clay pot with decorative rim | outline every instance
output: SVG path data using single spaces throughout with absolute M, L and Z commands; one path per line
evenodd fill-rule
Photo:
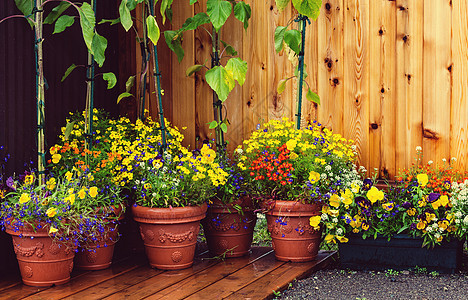
M 315 259 L 318 253 L 321 240 L 321 231 L 313 228 L 310 224 L 310 217 L 321 215 L 321 205 L 317 204 L 305 204 L 295 201 L 287 201 L 271 200 L 266 204 L 267 210 L 266 214 L 268 229 L 272 238 L 272 246 L 274 250 L 276 259 L 283 261 L 302 262 L 311 261 Z
M 209 250 L 213 255 L 223 255 L 226 257 L 239 257 L 248 254 L 250 251 L 253 238 L 253 234 L 256 221 L 256 216 L 251 197 L 243 197 L 231 204 L 225 204 L 218 200 L 214 200 L 213 204 L 209 205 L 206 218 L 202 220 L 202 223 Z M 242 212 L 239 212 L 233 205 L 238 205 L 242 208 Z
M 115 245 L 119 237 L 118 230 L 118 223 L 110 223 L 105 225 L 106 237 L 104 240 L 102 238 L 95 242 L 89 242 L 85 248 L 78 248 L 75 258 L 75 267 L 82 270 L 102 270 L 108 268 L 112 263 L 112 261 Z M 121 221 L 124 217 L 122 204 L 116 207 L 112 206 L 112 214 L 118 217 L 118 221 Z
M 139 206 L 132 206 L 132 212 L 135 221 L 139 223 L 141 236 L 145 246 L 145 250 L 151 266 L 159 269 L 170 270 L 175 270 L 187 268 L 192 266 L 196 248 L 197 238 L 199 231 L 200 220 L 204 218 L 206 214 L 207 206 L 205 203 L 200 206 L 193 206 L 169 208 L 154 208 Z
M 43 227 L 35 230 L 31 225 L 23 225 L 18 231 L 14 231 L 12 226 L 6 226 L 6 232 L 12 236 L 14 249 L 18 262 L 22 278 L 24 284 L 31 286 L 45 287 L 67 283 L 70 279 L 70 275 L 73 269 L 73 259 L 75 255 L 74 249 L 71 248 L 50 237 L 48 231 L 48 227 Z

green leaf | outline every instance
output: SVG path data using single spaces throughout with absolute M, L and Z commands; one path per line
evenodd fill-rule
M 319 105 L 320 105 L 320 98 L 317 94 L 313 92 L 309 89 L 307 93 L 306 94 L 306 99 Z
M 127 80 L 125 86 L 126 84 L 126 92 L 130 92 L 131 88 L 134 86 L 135 78 L 137 76 L 130 76 Z
M 232 11 L 232 8 L 231 3 L 225 0 L 207 0 L 207 13 L 210 18 L 212 24 L 216 31 L 217 33 L 219 30 L 224 24 L 227 20 Z
M 196 3 L 198 1 L 196 0 L 190 0 L 190 5 L 192 5 Z
M 225 67 L 228 72 L 232 73 L 233 78 L 242 86 L 244 84 L 247 71 L 247 62 L 246 62 L 239 58 L 233 58 L 229 59 Z
M 284 42 L 297 54 L 301 53 L 300 52 L 301 35 L 300 31 L 293 29 L 294 30 L 289 30 L 284 33 Z M 276 47 L 276 40 L 275 42 L 275 49 Z
M 213 129 L 217 127 L 218 125 L 217 121 L 214 120 L 209 123 L 206 124 L 209 124 L 209 129 Z
M 61 80 L 62 83 L 70 74 L 77 66 L 74 64 L 72 64 L 66 71 Z
M 280 11 L 284 10 L 287 6 L 289 4 L 290 0 L 275 0 L 276 4 L 277 7 L 279 11 Z
M 92 51 L 92 45 L 94 36 L 95 18 L 94 12 L 91 6 L 86 2 L 84 2 L 79 10 L 80 19 L 80 23 L 82 30 L 83 37 L 86 45 L 91 54 L 95 54 Z
M 191 30 L 195 30 L 197 28 L 201 25 L 206 24 L 210 22 L 210 18 L 209 17 L 206 13 L 202 12 L 203 13 L 199 13 L 194 16 L 190 18 L 187 18 L 180 30 L 183 31 Z
M 127 6 L 127 0 L 122 0 L 119 7 L 119 12 L 121 23 L 125 30 L 127 31 L 132 27 L 133 23 L 130 12 L 129 8 Z
M 64 134 L 65 140 L 68 140 L 70 135 L 73 130 L 75 121 L 73 121 L 68 123 L 67 122 Z
M 283 93 L 286 87 L 286 85 L 287 79 L 282 79 L 281 81 L 280 79 L 279 85 L 278 83 L 277 90 L 278 94 L 279 94 Z
M 94 59 L 98 64 L 101 68 L 105 60 L 105 52 L 108 43 L 106 38 L 103 37 L 96 33 L 95 33 L 93 38 L 92 45 L 92 54 L 94 55 Z
M 177 31 L 165 31 L 164 34 L 166 43 L 171 50 L 177 55 L 178 60 L 179 64 L 182 60 L 184 56 L 184 51 L 181 45 L 181 38 Z
M 120 18 L 116 18 L 118 19 L 102 19 L 98 24 L 110 23 L 110 25 L 114 25 L 120 23 Z
M 52 10 L 44 20 L 43 24 L 53 24 L 61 15 L 71 4 L 67 2 L 60 2 L 57 6 L 52 9 Z
M 250 5 L 247 4 L 242 1 L 240 2 L 238 2 L 234 7 L 234 15 L 238 20 L 242 22 L 245 30 L 248 28 L 248 20 L 250 19 L 251 15 L 251 9 Z
M 149 39 L 150 39 L 153 44 L 153 45 L 157 45 L 157 43 L 160 37 L 160 30 L 157 23 L 155 18 L 151 15 L 149 15 L 146 20 L 147 30 Z
M 225 123 L 221 123 L 220 125 L 220 129 L 225 133 L 227 132 L 227 125 Z
M 202 65 L 196 64 L 198 65 L 194 65 L 190 67 L 186 70 L 186 75 L 187 77 L 192 75 L 193 73 L 197 72 L 203 68 L 203 65 Z
M 33 10 L 34 6 L 34 1 L 30 0 L 15 0 L 16 7 L 23 13 L 23 15 L 27 16 L 31 14 Z
M 169 18 L 169 14 L 170 8 L 173 2 L 173 0 L 162 0 L 160 8 L 160 12 L 162 17 L 163 25 L 165 22 L 166 18 L 166 14 L 167 14 Z M 191 2 L 190 4 L 192 4 Z
M 322 0 L 292 0 L 293 5 L 297 10 L 300 14 L 304 15 L 316 21 L 318 17 L 320 12 L 320 8 L 322 4 Z
M 103 74 L 103 79 L 107 81 L 108 84 L 107 89 L 112 89 L 116 84 L 117 83 L 117 79 L 114 73 L 110 72 Z
M 56 21 L 53 34 L 62 32 L 68 27 L 72 26 L 74 23 L 74 17 L 69 16 L 67 15 L 63 15 Z
M 225 101 L 228 95 L 232 90 L 235 86 L 235 81 L 231 73 L 227 71 L 224 67 L 220 66 L 216 66 L 211 69 L 207 71 L 205 75 L 206 81 L 212 89 L 216 92 L 218 96 L 221 101 Z
M 275 29 L 274 38 L 275 48 L 276 52 L 280 52 L 283 48 L 283 46 L 284 36 L 287 29 L 287 27 L 283 26 L 279 26 Z
M 123 98 L 132 97 L 134 96 L 131 93 L 125 92 L 123 93 L 122 93 L 118 96 L 117 103 L 118 105 L 119 103 Z
M 233 56 L 237 56 L 238 54 L 238 53 L 232 46 L 221 40 L 222 45 L 223 44 L 225 51 L 228 54 L 226 55 Z

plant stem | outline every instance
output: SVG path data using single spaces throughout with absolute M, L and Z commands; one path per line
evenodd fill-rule
M 220 126 L 223 120 L 222 113 L 222 104 L 216 92 L 213 90 L 213 103 L 214 119 L 217 121 L 218 125 L 215 129 L 215 133 L 216 145 L 218 151 L 222 152 L 226 151 L 225 150 L 224 134 Z M 213 51 L 212 58 L 212 62 L 211 67 L 220 66 L 219 51 L 219 36 L 213 26 L 212 43 Z

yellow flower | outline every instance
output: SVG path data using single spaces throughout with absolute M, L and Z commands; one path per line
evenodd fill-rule
M 61 155 L 57 153 L 53 155 L 52 156 L 52 161 L 55 165 L 56 164 L 60 161 L 61 157 Z
M 49 234 L 54 233 L 55 233 L 59 230 L 58 229 L 52 226 L 51 225 L 49 232 Z
M 391 211 L 394 207 L 394 203 L 392 202 L 389 202 L 382 204 L 382 207 L 387 211 Z
M 293 152 L 290 154 L 290 158 L 293 160 L 294 160 L 299 157 L 295 152 Z
M 336 208 L 337 208 L 341 205 L 340 204 L 341 201 L 339 196 L 335 194 L 333 194 L 330 198 L 329 200 L 330 204 L 330 206 L 332 206 Z
M 335 236 L 331 234 L 327 234 L 325 238 L 326 243 L 336 243 L 335 238 Z
M 88 181 L 94 181 L 94 176 L 91 174 L 89 174 L 88 177 Z
M 320 178 L 320 174 L 314 171 L 311 171 L 309 174 L 309 178 L 308 178 L 311 183 L 313 183 L 317 182 Z
M 319 216 L 313 216 L 311 217 L 310 218 L 310 227 L 311 225 L 314 229 L 318 229 L 319 228 L 320 220 L 321 222 L 321 217 Z
M 94 198 L 95 197 L 97 196 L 98 192 L 98 191 L 97 187 L 94 186 L 90 188 L 89 191 L 90 196 Z
M 426 219 L 427 223 L 428 223 L 436 218 L 435 214 L 426 212 L 425 215 L 426 215 Z
M 68 170 L 65 174 L 66 179 L 69 181 L 71 181 L 73 174 L 73 173 L 69 171 Z
M 336 238 L 342 243 L 344 243 L 348 242 L 348 238 L 347 238 L 343 236 L 336 236 Z
M 353 198 L 353 195 L 351 191 L 352 190 L 346 189 L 345 193 L 343 194 L 342 195 L 343 201 L 342 199 L 343 204 L 347 205 L 351 205 L 353 201 L 352 196 Z
M 420 186 L 423 187 L 428 183 L 428 175 L 424 173 L 425 174 L 418 174 L 417 176 L 417 180 Z
M 384 199 L 384 193 L 374 186 L 372 186 L 366 194 L 368 198 L 371 202 L 372 203 L 374 203 L 379 200 L 380 201 Z
M 29 175 L 26 175 L 24 182 L 25 185 L 29 185 L 33 183 L 34 181 L 34 173 L 33 173 Z
M 73 205 L 75 201 L 75 194 L 72 194 L 67 197 L 66 198 L 67 201 L 70 202 L 71 205 Z
M 46 212 L 47 216 L 51 218 L 55 216 L 57 213 L 56 208 L 52 207 L 50 207 Z
M 437 210 L 441 205 L 440 199 L 437 200 L 431 203 L 432 206 L 434 210 Z
M 51 178 L 46 182 L 47 188 L 47 189 L 52 190 L 55 188 L 56 184 L 56 182 L 55 178 Z
M 78 192 L 78 196 L 80 199 L 84 199 L 86 195 L 86 192 L 84 188 L 83 188 Z
M 440 201 L 441 206 L 445 207 L 446 206 L 449 204 L 449 199 L 447 195 L 442 195 L 439 199 L 438 201 Z
M 424 207 L 427 203 L 424 199 L 420 199 L 418 202 L 419 207 Z
M 351 189 L 353 193 L 358 193 L 360 189 L 359 185 L 356 183 L 352 183 L 351 185 Z
M 361 228 L 365 231 L 367 231 L 369 228 L 370 227 L 368 223 L 363 222 L 361 226 Z
M 417 229 L 422 230 L 426 227 L 426 222 L 422 220 L 420 220 L 417 225 Z
M 22 204 L 26 203 L 30 201 L 30 195 L 26 193 L 23 193 L 20 198 L 19 201 L 20 204 Z
M 410 208 L 407 210 L 407 214 L 410 216 L 414 216 L 416 213 L 416 209 L 414 208 Z
M 293 139 L 289 140 L 286 143 L 287 148 L 289 151 L 293 151 L 296 147 L 297 143 L 297 140 Z

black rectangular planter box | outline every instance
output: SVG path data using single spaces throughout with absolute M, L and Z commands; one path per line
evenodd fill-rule
M 453 240 L 449 242 L 443 242 L 441 246 L 436 246 L 433 248 L 422 247 L 423 240 L 419 238 L 414 238 L 407 235 L 398 234 L 392 237 L 390 241 L 381 235 L 376 239 L 370 238 L 362 239 L 360 235 L 356 235 L 349 237 L 348 243 L 339 243 L 339 256 L 341 267 L 356 270 L 383 270 L 388 269 L 401 270 L 405 270 L 417 267 L 425 268 L 429 271 L 436 271 L 444 273 L 452 273 L 461 267 L 463 251 L 463 242 L 457 240 Z

